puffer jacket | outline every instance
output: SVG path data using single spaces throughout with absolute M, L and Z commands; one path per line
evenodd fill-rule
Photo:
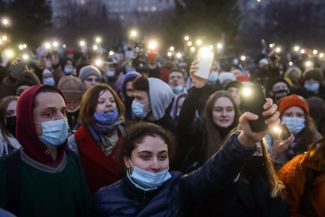
M 237 138 L 239 133 L 237 132 L 231 136 L 223 147 L 209 160 L 201 167 L 187 175 L 183 175 L 178 172 L 171 172 L 172 178 L 167 181 L 160 187 L 156 190 L 145 192 L 136 188 L 125 178 L 110 186 L 106 186 L 98 191 L 95 196 L 95 204 L 97 216 L 106 217 L 125 217 L 129 216 L 136 217 L 166 217 L 183 216 L 185 211 L 193 204 L 197 203 L 208 196 L 212 192 L 217 192 L 222 190 L 232 183 L 246 159 L 254 153 L 255 148 L 246 148 L 239 144 Z

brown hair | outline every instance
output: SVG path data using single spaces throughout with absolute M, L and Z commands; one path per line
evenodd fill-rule
M 270 194 L 271 198 L 274 198 L 280 195 L 282 196 L 281 194 L 283 191 L 285 187 L 283 183 L 278 177 L 269 154 L 268 149 L 267 151 L 267 146 L 264 139 L 261 142 L 263 157 L 265 164 L 266 172 L 270 189 Z
M 205 127 L 207 129 L 208 145 L 208 157 L 210 157 L 220 148 L 224 141 L 226 137 L 226 135 L 224 138 L 220 138 L 220 133 L 217 126 L 213 123 L 213 119 L 212 114 L 214 107 L 215 102 L 219 99 L 219 98 L 224 97 L 228 98 L 232 103 L 235 113 L 234 121 L 233 122 L 229 127 L 231 129 L 237 126 L 240 115 L 240 113 L 237 105 L 229 93 L 226 91 L 220 90 L 222 91 L 217 91 L 212 94 L 207 101 L 204 108 L 203 115 Z
M 147 122 L 139 122 L 129 126 L 127 134 L 123 137 L 122 141 L 122 145 L 120 153 L 120 157 L 121 165 L 124 165 L 123 161 L 124 157 L 130 157 L 132 152 L 136 147 L 137 145 L 141 143 L 146 136 L 159 137 L 167 144 L 168 150 L 169 162 L 172 162 L 174 143 L 175 140 L 173 136 L 170 132 L 159 126 L 155 124 Z
M 105 84 L 96 84 L 98 85 L 94 86 L 86 91 L 83 96 L 81 101 L 80 108 L 79 121 L 80 119 L 81 123 L 88 124 L 95 124 L 95 122 L 93 118 L 93 115 L 95 112 L 99 96 L 102 91 L 110 91 L 113 96 L 117 105 L 117 107 L 119 111 L 119 117 L 124 117 L 125 113 L 125 107 L 123 103 L 117 94 L 109 85 Z
M 18 100 L 18 97 L 14 96 L 7 96 L 2 99 L 0 103 L 0 126 L 2 135 L 6 142 L 8 142 L 8 138 L 10 133 L 9 132 L 6 125 L 6 113 L 8 105 L 12 102 Z

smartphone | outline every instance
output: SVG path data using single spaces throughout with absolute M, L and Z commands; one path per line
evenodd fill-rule
M 264 93 L 261 86 L 258 84 L 252 84 L 248 85 L 244 85 L 241 89 L 240 92 L 241 100 L 241 104 L 244 110 L 255 114 L 258 115 L 258 119 L 253 121 L 249 122 L 251 129 L 255 132 L 260 132 L 266 129 L 265 121 L 266 119 L 262 114 L 264 110 L 263 105 L 265 104 L 266 100 Z
M 209 48 L 205 47 L 203 48 L 201 48 L 198 53 L 197 59 L 199 63 L 198 64 L 198 70 L 193 74 L 201 78 L 208 80 L 210 72 L 210 70 L 213 60 L 214 55 L 212 51 Z
M 284 124 L 280 124 L 281 131 L 280 135 L 282 140 L 285 140 L 289 138 L 291 134 L 286 125 Z

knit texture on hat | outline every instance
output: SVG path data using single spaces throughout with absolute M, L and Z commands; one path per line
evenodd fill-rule
M 81 68 L 79 73 L 79 77 L 81 81 L 85 80 L 86 78 L 92 75 L 95 75 L 100 81 L 101 77 L 101 73 L 95 66 L 89 65 L 87 66 L 85 66 Z
M 309 107 L 305 99 L 302 97 L 298 95 L 291 95 L 281 98 L 278 104 L 278 112 L 279 110 L 281 117 L 285 111 L 289 108 L 293 106 L 297 106 L 303 109 L 306 114 L 309 114 Z

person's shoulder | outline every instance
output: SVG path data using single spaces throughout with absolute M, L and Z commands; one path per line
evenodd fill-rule
M 296 156 L 284 165 L 278 172 L 279 178 L 283 181 L 287 183 L 289 183 L 296 180 L 298 176 L 303 176 L 306 168 L 304 167 L 304 163 L 306 159 L 306 153 L 304 153 Z

